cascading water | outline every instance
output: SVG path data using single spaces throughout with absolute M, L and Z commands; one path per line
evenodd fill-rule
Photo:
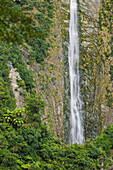
M 77 4 L 76 0 L 70 0 L 70 17 L 69 34 L 69 49 L 68 53 L 69 63 L 70 84 L 70 97 L 71 95 L 70 104 L 70 113 L 71 111 L 70 118 L 71 131 L 70 134 L 70 144 L 78 143 L 79 144 L 83 144 L 84 140 L 82 123 L 81 119 L 82 109 L 82 102 L 80 98 L 80 93 L 79 78 L 80 80 L 79 71 L 79 42 L 78 29 L 78 25 L 77 8 Z

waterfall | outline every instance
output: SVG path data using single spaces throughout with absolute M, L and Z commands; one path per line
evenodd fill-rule
M 77 0 L 70 0 L 70 16 L 69 33 L 69 48 L 68 53 L 69 63 L 69 67 L 70 85 L 70 97 L 71 95 L 70 104 L 70 123 L 71 127 L 70 138 L 70 144 L 78 143 L 79 144 L 83 144 L 84 139 L 83 134 L 82 119 L 82 102 L 80 98 L 80 90 L 79 81 L 80 77 L 79 72 L 79 42 L 78 29 L 78 25 L 77 8 Z

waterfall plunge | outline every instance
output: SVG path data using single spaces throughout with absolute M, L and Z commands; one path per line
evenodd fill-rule
M 83 144 L 84 140 L 82 123 L 81 119 L 82 107 L 82 102 L 80 98 L 80 93 L 79 78 L 80 80 L 79 71 L 79 44 L 78 27 L 77 9 L 77 0 L 70 0 L 70 17 L 69 34 L 69 49 L 68 53 L 69 61 L 69 66 L 70 84 L 70 93 L 71 97 L 70 104 L 70 113 L 71 111 L 70 120 L 71 127 L 70 140 L 70 144 L 78 143 L 79 144 Z

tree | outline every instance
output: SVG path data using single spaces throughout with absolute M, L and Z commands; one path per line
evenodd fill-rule
M 35 23 L 30 15 L 30 14 L 27 13 L 27 14 L 21 9 L 21 5 L 18 3 L 16 3 L 20 1 L 10 0 L 0 0 L 0 39 L 1 41 L 5 41 L 9 43 L 10 42 L 17 42 L 21 45 L 25 38 L 26 41 L 29 37 L 32 37 L 36 35 L 36 34 L 41 35 L 37 30 L 35 24 Z

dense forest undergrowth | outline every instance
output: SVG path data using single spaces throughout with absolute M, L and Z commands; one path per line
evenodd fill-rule
M 94 141 L 90 142 L 90 140 L 86 140 L 84 146 L 75 144 L 71 146 L 65 146 L 65 144 L 60 142 L 60 140 L 53 137 L 47 126 L 42 122 L 39 111 L 39 110 L 44 108 L 44 104 L 42 100 L 38 98 L 30 96 L 27 101 L 25 108 L 19 108 L 12 111 L 6 111 L 2 109 L 2 113 L 0 121 L 0 169 L 10 170 L 23 169 L 75 169 L 79 170 L 80 169 L 87 170 L 96 168 L 100 170 L 101 164 L 100 157 L 104 158 L 104 168 L 106 169 L 113 164 L 113 126 L 109 126 L 105 129 L 101 135 L 97 137 Z M 7 97 L 7 93 L 5 96 Z
M 1 16 L 0 25 L 0 86 L 0 170 L 19 170 L 23 169 L 28 170 L 47 169 L 54 170 L 58 169 L 83 170 L 101 169 L 101 162 L 100 158 L 104 158 L 104 169 L 107 169 L 113 165 L 113 125 L 109 126 L 105 129 L 102 127 L 109 124 L 104 124 L 106 116 L 102 114 L 100 106 L 104 103 L 107 107 L 112 108 L 112 104 L 113 102 L 111 86 L 113 78 L 113 71 L 111 42 L 112 38 L 111 29 L 111 8 L 112 0 L 106 1 L 100 9 L 99 18 L 99 25 L 100 23 L 98 39 L 94 39 L 95 35 L 88 34 L 88 39 L 85 34 L 81 39 L 81 66 L 80 68 L 83 76 L 82 87 L 82 91 L 87 98 L 84 96 L 85 106 L 85 113 L 88 113 L 84 116 L 85 124 L 85 134 L 87 139 L 84 145 L 75 144 L 71 146 L 67 146 L 51 133 L 51 123 L 53 118 L 50 113 L 43 118 L 42 117 L 45 113 L 45 107 L 46 103 L 44 98 L 36 91 L 36 81 L 34 75 L 34 70 L 29 68 L 35 63 L 38 63 L 44 73 L 45 60 L 50 54 L 50 49 L 57 48 L 53 46 L 52 42 L 56 40 L 59 33 L 52 31 L 54 32 L 53 41 L 50 37 L 50 30 L 52 26 L 54 29 L 54 17 L 59 5 L 60 1 L 54 0 L 55 1 L 45 0 L 13 0 L 15 1 L 0 0 L 0 12 Z M 15 77 L 16 85 L 13 90 L 12 80 L 10 77 L 12 67 L 19 74 L 20 78 Z M 87 40 L 96 41 L 98 48 L 95 52 L 95 47 L 88 44 L 84 43 L 84 39 Z M 17 107 L 17 100 L 15 96 L 17 91 L 21 102 L 23 103 L 22 107 Z M 99 121 L 95 123 L 95 115 L 99 116 Z M 46 125 L 44 119 L 47 119 L 50 124 Z M 51 72 L 55 69 L 55 65 L 51 64 L 52 69 Z M 36 69 L 37 74 L 40 76 L 40 70 Z M 55 84 L 55 77 L 50 79 Z M 81 18 L 81 27 L 84 28 Z M 45 90 L 44 87 L 40 87 L 40 90 Z M 94 137 L 101 133 L 101 135 L 96 138 Z M 55 93 L 56 97 L 58 92 L 56 90 Z M 109 108 L 107 115 L 110 115 Z M 84 34 L 81 30 L 81 36 Z M 46 83 L 46 88 L 48 88 L 48 84 Z M 99 124 L 99 128 L 95 129 Z M 92 57 L 91 60 L 88 58 Z M 92 69 L 92 71 L 87 71 Z

